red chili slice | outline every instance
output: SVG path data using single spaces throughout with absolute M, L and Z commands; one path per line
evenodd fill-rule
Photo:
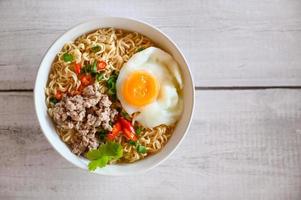
M 107 135 L 107 139 L 111 141 L 115 139 L 119 134 L 121 130 L 121 124 L 118 122 L 115 124 L 114 125 L 111 132 L 108 134 Z

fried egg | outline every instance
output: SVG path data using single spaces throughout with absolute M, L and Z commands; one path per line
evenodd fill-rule
M 152 128 L 162 124 L 171 125 L 175 123 L 179 118 L 183 109 L 182 91 L 183 85 L 181 74 L 177 62 L 168 53 L 158 48 L 150 47 L 135 54 L 125 63 L 121 69 L 116 83 L 117 97 L 124 109 L 128 114 L 139 113 L 133 118 L 145 127 Z

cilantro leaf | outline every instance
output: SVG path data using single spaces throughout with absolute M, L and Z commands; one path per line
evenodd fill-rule
M 121 145 L 117 143 L 111 142 L 110 142 L 103 145 L 98 149 L 103 152 L 103 154 L 111 157 L 112 158 L 111 160 L 115 158 L 117 159 L 121 158 L 123 154 L 123 150 Z
M 106 166 L 109 161 L 109 157 L 108 156 L 104 156 L 98 159 L 99 160 L 94 160 L 89 163 L 88 166 L 89 171 L 93 171 L 96 170 L 97 167 L 101 168 Z
M 98 149 L 90 150 L 90 151 L 86 153 L 86 157 L 91 161 L 88 166 L 88 167 L 90 171 L 94 171 L 97 167 L 101 168 L 106 166 L 111 160 L 116 160 L 122 157 L 123 155 L 123 150 L 121 145 L 117 143 L 112 142 L 108 142 L 108 143 L 101 145 Z
M 86 153 L 86 157 L 90 160 L 96 160 L 101 157 L 103 156 L 102 152 L 97 149 L 92 149 L 94 150 L 90 150 L 90 151 Z

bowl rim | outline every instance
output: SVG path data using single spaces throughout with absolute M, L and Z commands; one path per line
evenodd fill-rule
M 158 161 L 153 163 L 149 167 L 141 169 L 139 171 L 124 173 L 106 173 L 92 172 L 92 173 L 101 175 L 110 176 L 120 176 L 144 173 L 154 168 L 162 163 L 168 159 L 176 150 L 180 145 L 188 133 L 188 131 L 192 122 L 195 106 L 195 86 L 191 70 L 189 67 L 189 63 L 179 47 L 171 38 L 162 31 L 156 27 L 144 21 L 136 19 L 137 18 L 127 17 L 106 16 L 104 17 L 99 17 L 83 21 L 69 28 L 57 37 L 46 50 L 40 62 L 39 67 L 37 72 L 33 91 L 35 112 L 41 129 L 44 136 L 50 144 L 55 151 L 62 157 L 70 163 L 78 168 L 83 169 L 81 170 L 87 171 L 87 169 L 81 166 L 74 162 L 58 150 L 56 146 L 50 140 L 46 132 L 45 127 L 43 127 L 41 122 L 39 110 L 41 109 L 38 105 L 39 98 L 37 93 L 38 83 L 38 78 L 42 72 L 42 65 L 44 60 L 45 60 L 48 53 L 62 37 L 72 32 L 79 26 L 90 23 L 99 21 L 100 20 L 126 20 L 134 22 L 139 23 L 152 29 L 158 32 L 163 36 L 173 45 L 180 55 L 186 65 L 187 70 L 189 75 L 191 87 L 192 88 L 191 93 L 191 109 L 189 112 L 189 120 L 187 124 L 184 132 L 179 140 L 172 149 L 163 158 Z M 159 150 L 158 154 L 161 152 Z

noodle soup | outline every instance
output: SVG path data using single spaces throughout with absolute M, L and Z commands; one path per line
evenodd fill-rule
M 176 61 L 167 53 L 159 48 L 148 38 L 138 33 L 114 28 L 102 28 L 83 35 L 73 41 L 66 43 L 56 57 L 52 64 L 48 82 L 45 90 L 48 112 L 54 123 L 58 134 L 74 154 L 85 157 L 90 160 L 89 169 L 92 171 L 110 164 L 121 162 L 131 163 L 156 153 L 167 143 L 182 112 L 183 108 L 182 92 L 183 84 L 180 70 Z

